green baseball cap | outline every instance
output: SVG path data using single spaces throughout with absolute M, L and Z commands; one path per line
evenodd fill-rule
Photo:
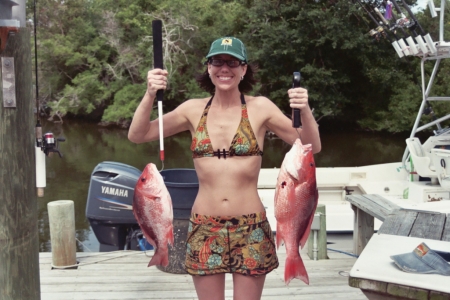
M 215 55 L 224 54 L 228 54 L 237 58 L 242 61 L 247 62 L 247 52 L 245 47 L 242 41 L 234 37 L 223 37 L 216 40 L 212 43 L 208 54 L 205 58 L 209 58 Z

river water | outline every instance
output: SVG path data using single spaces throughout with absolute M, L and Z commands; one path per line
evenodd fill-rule
M 63 137 L 67 140 L 58 144 L 63 157 L 56 155 L 47 158 L 46 164 L 47 172 L 47 184 L 44 197 L 38 199 L 40 253 L 51 251 L 47 209 L 48 202 L 59 200 L 73 200 L 75 204 L 75 216 L 77 241 L 77 251 L 99 251 L 99 244 L 91 229 L 85 214 L 86 205 L 91 173 L 98 164 L 104 161 L 113 161 L 127 164 L 142 170 L 146 164 L 151 162 L 161 167 L 159 156 L 159 143 L 155 142 L 138 145 L 128 142 L 126 129 L 100 127 L 96 124 L 69 120 L 61 124 L 43 122 L 43 132 L 53 132 L 56 137 Z M 400 161 L 404 152 L 406 136 L 330 130 L 327 132 L 321 132 L 322 151 L 315 155 L 316 167 L 340 167 L 359 166 Z M 164 140 L 165 154 L 165 169 L 180 168 L 194 168 L 189 148 L 191 143 L 190 134 L 186 132 Z M 285 154 L 290 149 L 289 145 L 276 138 L 267 138 L 264 144 L 263 168 L 269 168 L 280 167 Z

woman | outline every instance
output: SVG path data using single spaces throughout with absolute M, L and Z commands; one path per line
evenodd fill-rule
M 192 275 L 197 294 L 200 300 L 224 299 L 225 281 L 225 273 L 233 273 L 234 299 L 260 299 L 266 274 L 278 266 L 272 231 L 265 215 L 265 211 L 257 191 L 258 175 L 261 167 L 265 133 L 270 130 L 291 145 L 300 136 L 303 143 L 311 143 L 315 154 L 320 151 L 321 144 L 317 125 L 309 106 L 307 90 L 301 88 L 289 89 L 288 94 L 292 108 L 301 108 L 302 129 L 292 128 L 292 122 L 268 99 L 261 96 L 253 97 L 242 94 L 249 91 L 255 82 L 252 68 L 248 64 L 245 46 L 239 39 L 232 37 L 224 37 L 213 42 L 207 57 L 207 70 L 198 80 L 201 87 L 214 95 L 210 98 L 188 100 L 163 116 L 165 138 L 188 129 L 193 137 L 191 148 L 195 167 L 199 181 L 199 191 L 193 206 L 187 243 L 186 266 L 187 272 Z M 158 120 L 149 121 L 157 90 L 167 88 L 167 70 L 155 69 L 148 72 L 147 81 L 147 91 L 137 109 L 130 127 L 128 136 L 130 141 L 139 143 L 157 140 L 159 136 Z

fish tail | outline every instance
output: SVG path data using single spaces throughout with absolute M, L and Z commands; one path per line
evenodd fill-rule
M 169 264 L 168 257 L 168 252 L 166 248 L 166 251 L 162 251 L 162 250 L 157 248 L 155 251 L 153 256 L 148 265 L 148 267 L 155 265 L 160 265 L 165 267 Z
M 294 257 L 296 258 L 291 258 L 288 256 L 286 260 L 285 270 L 285 274 L 284 276 L 285 280 L 285 284 L 288 285 L 293 278 L 297 278 L 309 285 L 309 278 L 307 273 L 303 262 L 300 256 Z

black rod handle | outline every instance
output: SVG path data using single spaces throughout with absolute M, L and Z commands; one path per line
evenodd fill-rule
M 292 126 L 295 128 L 299 128 L 300 126 L 300 109 L 296 108 L 292 109 Z M 300 81 L 301 77 L 300 72 L 294 72 L 293 75 L 293 83 L 292 88 L 300 87 Z
M 153 20 L 152 23 L 153 44 L 154 64 L 154 68 L 158 68 L 163 69 L 163 59 L 162 38 L 162 21 L 160 20 Z M 158 101 L 162 101 L 163 99 L 163 90 L 158 90 L 156 96 L 156 97 Z

